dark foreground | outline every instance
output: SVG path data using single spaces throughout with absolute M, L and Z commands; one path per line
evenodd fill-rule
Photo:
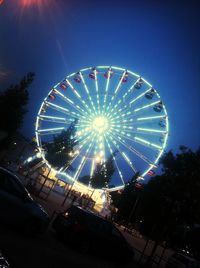
M 36 235 L 31 237 L 25 236 L 18 232 L 10 229 L 4 226 L 0 226 L 0 247 L 5 253 L 11 264 L 11 268 L 32 268 L 39 267 L 45 268 L 88 267 L 86 268 L 93 267 L 98 268 L 105 267 L 114 267 L 139 267 L 133 262 L 127 265 L 119 264 L 114 261 L 108 260 L 100 256 L 101 255 L 96 256 L 89 254 L 82 254 L 78 252 L 70 247 L 57 240 L 55 233 L 51 230 L 48 230 L 46 234 L 42 235 Z

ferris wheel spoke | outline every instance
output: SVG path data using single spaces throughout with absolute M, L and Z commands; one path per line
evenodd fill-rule
M 156 101 L 147 105 L 134 109 L 134 112 L 138 112 L 138 111 L 146 109 L 159 103 L 160 103 L 160 100 L 159 100 L 157 101 Z
M 96 115 L 97 113 L 96 108 L 95 107 L 91 96 L 87 85 L 84 78 L 82 74 L 82 72 L 79 72 L 81 79 L 83 83 L 84 88 L 87 94 L 93 109 L 95 113 Z
M 122 101 L 122 100 L 125 101 L 126 96 L 130 93 L 134 91 L 133 90 L 138 81 L 139 81 L 140 77 L 138 76 L 139 78 L 132 84 L 128 90 L 122 97 L 122 99 L 121 99 L 113 106 L 114 98 L 115 100 L 116 95 L 114 95 L 111 99 L 111 101 L 108 107 L 108 109 L 112 106 L 114 107 L 112 108 L 118 109 L 117 108 Z M 129 110 L 129 107 L 124 103 L 124 108 L 128 108 Z M 125 71 L 123 75 L 125 75 L 126 72 Z M 110 111 L 112 112 L 113 109 Z M 123 79 L 122 77 L 122 79 L 121 82 Z M 117 90 L 118 92 L 118 87 Z
M 91 162 L 90 174 L 90 178 L 89 185 L 90 187 L 91 182 L 94 172 L 95 165 L 95 161 L 94 158 Z
M 84 157 L 83 155 L 80 163 L 78 167 L 77 166 L 77 170 L 73 178 L 74 181 L 77 181 L 85 164 L 87 160 L 87 155 L 84 155 Z
M 108 117 L 112 120 L 120 119 L 124 117 L 127 119 L 128 116 L 134 116 L 134 112 L 128 111 L 126 113 L 122 112 L 124 113 L 121 113 L 122 109 L 119 109 L 118 111 L 111 113 L 113 114 L 108 115 Z
M 118 91 L 122 84 L 122 82 L 124 78 L 125 74 L 126 76 L 127 71 L 125 70 L 122 75 L 118 84 L 114 92 L 114 94 L 111 99 L 110 104 L 108 106 L 107 110 L 111 109 L 109 108 L 113 106 L 113 108 L 118 109 L 117 108 L 124 98 L 125 94 L 122 97 L 122 99 L 118 100 L 118 102 L 114 105 L 115 100 L 117 96 Z M 132 90 L 132 87 L 134 87 L 135 83 L 134 83 L 130 89 L 128 90 Z M 110 111 L 112 112 L 113 109 Z
M 78 99 L 86 109 L 85 113 L 88 114 L 92 113 L 90 112 L 92 111 L 84 100 L 83 98 L 79 93 L 73 86 L 67 78 L 65 80 L 69 86 L 72 91 Z
M 113 155 L 113 159 L 119 175 L 123 185 L 125 185 L 125 183 L 122 172 L 121 171 L 119 168 L 119 166 L 118 166 L 116 158 L 113 154 L 115 153 L 113 151 L 110 144 L 106 138 L 105 139 L 107 144 L 110 152 L 111 154 L 112 155 Z
M 107 111 L 108 111 L 111 113 L 116 110 L 117 110 L 117 107 L 122 103 L 122 99 L 119 99 L 117 103 L 114 105 L 113 106 L 111 110 L 109 111 L 109 110 L 111 106 L 111 102 L 108 106 Z
M 100 114 L 100 105 L 99 92 L 98 81 L 97 72 L 98 71 L 94 70 L 95 78 L 95 83 L 96 91 L 97 99 L 98 111 Z
M 134 172 L 135 174 L 137 171 L 132 162 L 129 158 L 126 153 L 121 150 L 117 144 L 116 141 L 117 138 L 112 135 L 112 139 L 113 140 L 109 139 L 122 156 L 124 159 Z
M 69 98 L 65 96 L 59 91 L 57 89 L 53 89 L 53 90 L 55 93 L 56 94 L 67 103 L 76 110 L 80 112 L 82 115 L 85 114 L 84 110 L 79 106 L 74 103 L 74 101 L 73 101 Z
M 112 108 L 113 109 L 109 112 L 112 113 L 111 118 L 115 118 L 126 117 L 126 119 L 130 117 L 136 117 L 136 112 L 140 110 L 146 111 L 144 110 L 147 109 L 147 108 L 152 106 L 160 102 L 161 101 L 158 101 L 151 104 L 147 105 L 146 105 L 142 107 L 135 109 L 131 111 L 130 110 L 130 106 L 128 106 L 125 104 L 124 103 L 123 107 L 117 110 L 116 111 L 116 107 Z M 122 102 L 121 100 L 120 103 Z
M 77 181 L 85 164 L 87 160 L 87 158 L 94 144 L 95 136 L 94 134 L 94 137 L 92 141 L 86 151 L 86 155 L 83 156 L 80 164 L 78 167 L 76 172 L 74 176 L 74 181 Z
M 113 113 L 112 117 L 110 118 L 115 119 L 113 118 L 120 119 L 121 117 L 125 117 L 127 121 L 128 120 L 132 120 L 136 123 L 140 123 L 138 122 L 139 120 L 141 124 L 143 122 L 141 121 L 147 120 L 145 121 L 150 120 L 148 121 L 152 120 L 152 121 L 159 118 L 162 119 L 160 120 L 165 119 L 167 122 L 168 116 L 167 118 L 167 114 L 163 114 L 163 115 L 156 117 L 158 116 L 153 117 L 155 116 L 145 117 L 138 117 L 137 113 L 138 112 L 134 110 L 131 112 L 129 111 L 125 113 L 124 112 L 119 115 L 117 115 L 117 112 Z M 145 108 L 147 108 L 150 106 L 146 107 L 142 110 L 142 112 L 146 112 Z
M 44 105 L 59 112 L 61 112 L 68 115 L 73 117 L 76 118 L 81 118 L 81 114 L 79 114 L 73 111 L 70 111 L 70 110 L 58 105 L 51 103 L 47 101 L 43 102 L 46 104 Z
M 41 115 L 41 113 L 38 117 L 40 120 L 50 122 L 57 123 L 66 124 L 70 124 L 74 121 L 73 119 L 69 119 L 62 117 L 57 117 L 53 116 Z
M 146 133 L 157 134 L 166 134 L 166 130 L 161 130 L 157 129 L 147 128 L 137 127 L 137 132 L 143 133 L 148 132 Z
M 116 97 L 117 97 L 118 90 L 119 90 L 122 84 L 122 82 L 126 73 L 126 71 L 124 71 L 115 89 L 114 94 L 111 99 L 109 104 L 106 110 L 109 111 L 110 107 L 112 106 L 114 102 Z M 119 100 L 119 104 L 121 101 L 122 100 Z
M 60 133 L 64 130 L 65 130 L 65 127 L 61 127 L 57 128 L 53 128 L 43 129 L 38 129 L 37 132 L 38 134 L 43 135 L 57 134 Z
M 156 116 L 142 117 L 137 118 L 137 121 L 144 121 L 153 120 L 162 119 L 166 119 L 166 115 L 162 115 L 160 116 Z
M 130 105 L 136 101 L 140 99 L 144 96 L 146 96 L 144 95 L 153 89 L 151 88 L 148 89 L 135 98 L 129 102 Z
M 133 83 L 127 91 L 122 97 L 124 100 L 126 98 L 128 94 L 133 92 L 135 86 L 138 82 L 140 78 L 141 77 L 137 76 L 137 80 Z M 135 75 L 134 76 L 135 78 Z
M 129 134 L 143 134 L 148 135 L 150 134 L 154 136 L 166 135 L 167 133 L 167 131 L 165 130 L 149 129 L 145 128 L 140 128 L 134 129 L 134 127 L 130 126 L 125 126 L 127 125 L 122 126 L 116 125 L 115 131 L 119 131 L 121 133 L 130 137 L 131 135 Z
M 127 112 L 130 111 L 130 106 L 127 105 L 121 97 L 115 105 L 114 104 L 111 110 L 109 111 L 111 114 L 115 114 L 113 115 L 120 113 L 118 112 L 123 113 L 121 112 L 125 113 L 127 110 Z M 121 105 L 121 107 L 118 106 Z
M 130 116 L 135 115 L 135 113 L 139 111 L 143 111 L 143 112 L 148 108 L 154 106 L 159 103 L 160 103 L 160 99 L 154 102 L 140 107 L 135 109 L 131 112 L 130 111 L 130 107 L 129 107 L 126 105 L 124 105 L 124 107 L 120 109 L 119 108 L 120 112 L 123 112 L 123 114 L 121 115 L 126 116 Z M 115 111 L 113 115 L 113 116 L 119 112 Z
M 134 110 L 130 110 L 130 106 L 129 106 L 122 102 L 124 101 L 121 99 L 117 102 L 123 105 L 122 106 L 118 108 L 115 106 L 117 105 L 113 106 L 113 107 L 109 112 L 109 118 L 114 119 L 115 117 L 115 119 L 123 117 L 127 117 L 125 118 L 132 116 L 130 117 L 135 117 L 135 112 Z
M 101 150 L 102 150 L 102 146 L 104 145 L 100 146 L 99 145 L 99 143 L 101 144 L 102 144 L 102 141 L 99 141 L 99 142 L 98 144 L 97 142 L 96 142 L 93 154 L 94 154 L 93 160 L 91 161 L 90 176 L 89 186 L 91 186 L 91 183 L 95 167 L 95 162 L 99 162 L 97 160 L 101 161 L 103 159 L 98 157 L 98 152 L 100 148 L 101 146 Z
M 122 125 L 128 126 L 131 125 L 131 126 L 137 121 L 132 117 L 127 119 L 123 119 L 123 120 L 118 117 L 116 118 L 115 118 L 111 121 L 115 123 L 114 124 L 119 126 L 120 127 Z
M 92 139 L 93 133 L 90 133 L 89 136 L 87 132 L 85 132 L 80 135 L 78 130 L 75 136 L 76 139 L 79 144 L 82 143 L 80 144 L 85 144 L 86 142 L 90 142 L 91 137 Z
M 154 150 L 159 150 L 159 151 L 163 149 L 161 146 L 151 142 L 147 140 L 136 136 L 137 137 L 134 137 L 135 142 L 139 143 L 149 148 L 156 149 Z
M 142 153 L 137 150 L 132 146 L 128 145 L 122 138 L 124 138 L 132 141 L 135 142 L 135 140 L 120 133 L 118 133 L 118 137 L 115 138 L 119 141 L 117 142 L 121 143 L 124 146 L 130 151 L 140 158 L 142 160 L 148 164 L 152 166 L 153 165 L 154 165 L 153 161 L 152 161 L 147 157 L 142 154 Z
M 126 73 L 126 71 L 124 71 L 117 86 L 114 92 L 115 95 L 117 95 L 118 91 L 120 88 L 122 84 L 122 82 Z
M 77 158 L 80 154 L 81 156 L 81 150 L 83 150 L 83 148 L 88 144 L 86 143 L 90 142 L 91 137 L 92 139 L 92 134 L 88 136 L 83 140 L 84 141 L 80 143 L 80 140 L 79 142 L 78 140 L 79 144 L 80 145 L 76 146 L 76 149 L 74 153 L 75 157 L 74 156 L 70 163 L 63 171 L 66 171 L 73 163 Z
M 111 66 L 108 71 L 108 76 L 106 82 L 105 94 L 104 95 L 103 108 L 102 109 L 104 113 L 105 111 L 106 101 L 107 99 L 109 86 L 111 75 Z

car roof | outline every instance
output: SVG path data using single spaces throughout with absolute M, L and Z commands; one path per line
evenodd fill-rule
M 173 257 L 180 256 L 190 261 L 198 261 L 196 259 L 192 258 L 192 257 L 179 252 L 175 253 L 171 256 Z
M 0 167 L 0 170 L 5 171 L 3 172 L 8 173 L 13 176 L 17 177 L 13 172 L 3 167 Z
M 21 185 L 21 182 L 17 175 L 15 174 L 11 171 L 2 167 L 0 167 L 0 171 L 1 170 L 6 173 L 7 173 L 19 181 Z
M 28 191 L 24 185 L 22 183 L 18 176 L 9 170 L 2 167 L 0 167 L 0 172 L 2 170 L 4 172 L 8 174 L 14 178 L 17 182 L 19 185 L 20 183 L 20 185 L 24 190 L 27 194 L 28 192 Z
M 110 221 L 106 219 L 101 216 L 96 214 L 92 211 L 87 210 L 82 207 L 73 205 L 68 209 L 71 210 L 71 209 L 74 210 L 80 211 L 91 216 L 96 217 L 96 218 L 105 222 L 107 222 L 113 225 L 114 224 Z

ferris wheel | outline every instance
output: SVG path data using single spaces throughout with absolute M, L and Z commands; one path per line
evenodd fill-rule
M 106 161 L 112 154 L 115 170 L 107 190 L 112 191 L 122 189 L 126 183 L 138 171 L 140 175 L 139 179 L 144 179 L 145 176 L 150 176 L 154 175 L 159 159 L 163 153 L 167 143 L 168 135 L 168 117 L 166 108 L 157 91 L 151 84 L 138 74 L 126 69 L 113 66 L 96 66 L 82 69 L 65 77 L 62 81 L 55 85 L 49 92 L 41 104 L 37 117 L 36 124 L 36 139 L 38 148 L 44 161 L 50 166 L 46 158 L 45 144 L 53 141 L 55 136 L 62 132 L 63 130 L 67 130 L 72 122 L 78 120 L 76 127 L 76 138 L 78 142 L 75 149 L 71 163 L 73 166 L 73 171 L 67 168 L 58 170 L 55 172 L 64 174 L 71 182 L 79 182 L 81 177 L 87 175 L 92 178 L 96 165 Z

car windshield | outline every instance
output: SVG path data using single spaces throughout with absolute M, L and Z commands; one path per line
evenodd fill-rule
M 78 207 L 73 206 L 63 213 L 63 216 L 67 216 L 66 215 L 78 220 L 79 221 L 83 223 L 88 224 L 89 222 L 90 227 L 95 226 L 95 229 L 101 232 L 105 232 L 110 233 L 112 230 L 112 225 L 110 222 L 106 221 L 100 217 L 94 214 L 84 210 Z M 120 234 L 117 235 L 120 236 Z

